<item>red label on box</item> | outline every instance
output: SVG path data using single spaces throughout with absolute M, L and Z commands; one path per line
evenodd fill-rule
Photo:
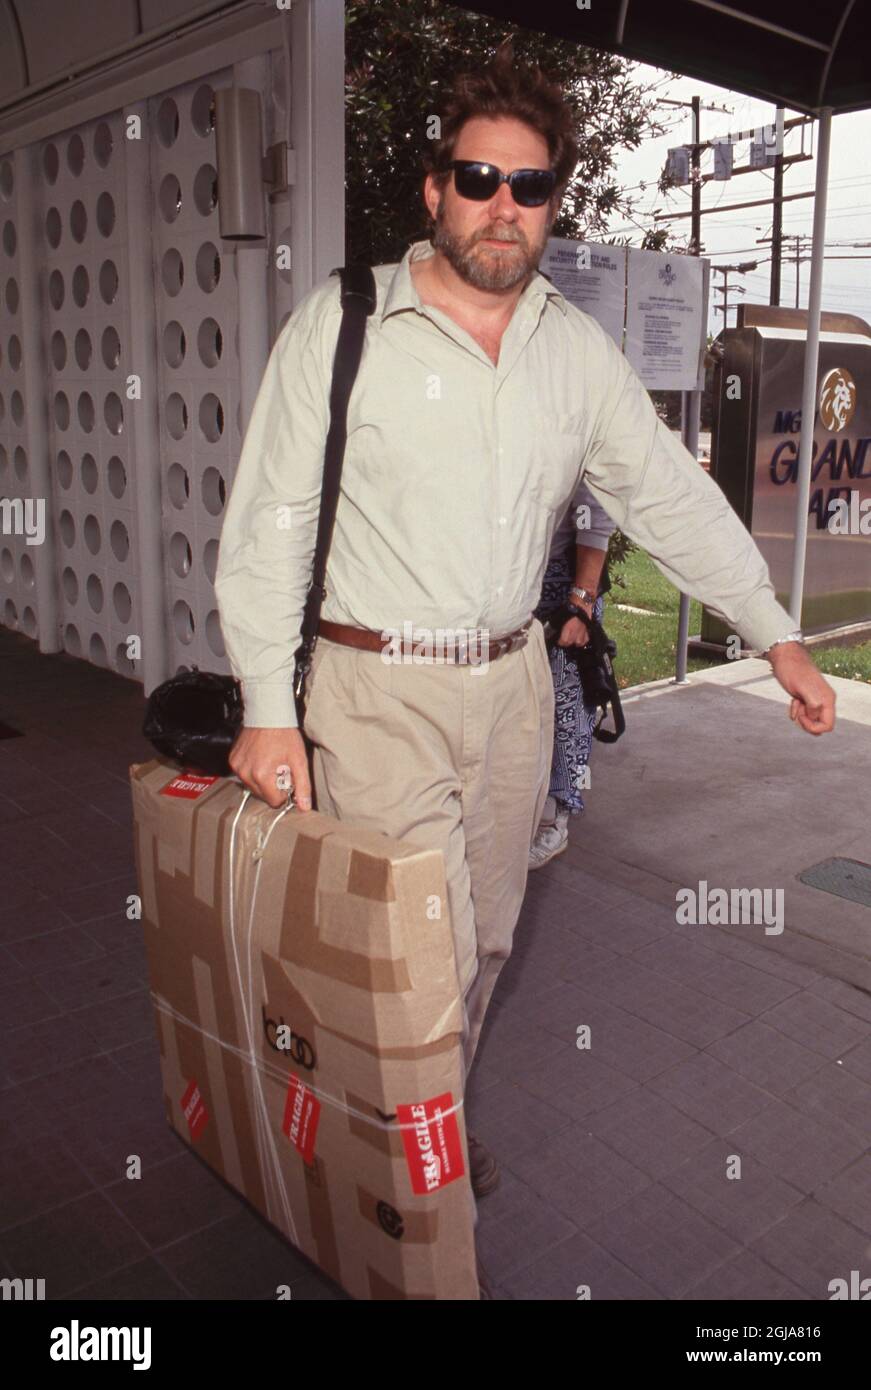
M 424 1195 L 437 1190 L 462 1176 L 465 1172 L 458 1124 L 451 1094 L 446 1093 L 438 1097 L 415 1104 L 397 1106 L 397 1118 L 402 1126 L 401 1132 L 414 1194 Z
M 204 793 L 212 785 L 220 779 L 216 776 L 186 771 L 183 771 L 164 786 L 161 790 L 161 794 L 191 799 L 195 799 Z
M 205 1127 L 208 1120 L 208 1114 L 198 1086 L 196 1080 L 191 1080 L 181 1100 L 182 1109 L 189 1128 L 192 1141 L 196 1142 Z
M 307 1164 L 311 1164 L 313 1160 L 316 1134 L 321 1107 L 313 1092 L 296 1076 L 291 1076 L 289 1083 L 282 1127 L 283 1131 L 298 1150 Z

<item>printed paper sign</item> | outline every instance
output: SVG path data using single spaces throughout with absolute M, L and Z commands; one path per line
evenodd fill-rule
M 623 339 L 626 262 L 626 252 L 624 248 L 588 243 L 560 238 L 549 238 L 539 267 L 572 305 L 593 317 L 621 348 Z
M 185 770 L 173 779 L 162 788 L 160 794 L 191 799 L 195 799 L 204 793 L 212 785 L 220 779 L 216 776 L 196 773 Z
M 413 1190 L 416 1195 L 426 1195 L 463 1176 L 465 1171 L 459 1129 L 450 1092 L 438 1097 L 414 1104 L 397 1106 L 397 1118 L 402 1127 L 401 1132 Z
M 670 389 L 691 390 L 696 389 L 705 337 L 704 305 L 704 279 L 707 263 L 703 258 L 684 255 L 667 256 L 658 253 L 632 249 L 628 260 L 627 309 L 625 351 L 628 360 L 647 389 Z
M 190 1082 L 181 1099 L 181 1106 L 188 1125 L 192 1141 L 196 1142 L 208 1122 L 208 1114 L 195 1078 Z
M 288 1088 L 282 1130 L 301 1154 L 306 1165 L 313 1163 L 316 1135 L 321 1106 L 314 1094 L 297 1076 L 291 1076 Z

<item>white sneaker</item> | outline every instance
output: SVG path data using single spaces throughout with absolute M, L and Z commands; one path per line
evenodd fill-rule
M 531 870 L 541 867 L 566 849 L 568 840 L 568 823 L 570 814 L 568 809 L 558 805 L 553 821 L 542 821 L 529 852 L 527 867 Z

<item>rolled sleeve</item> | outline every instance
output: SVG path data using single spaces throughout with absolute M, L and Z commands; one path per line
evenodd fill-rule
M 232 669 L 242 685 L 246 727 L 298 727 L 293 688 L 295 662 L 314 555 L 327 428 L 329 387 L 325 335 L 338 329 L 338 311 L 328 312 L 333 300 L 338 305 L 338 284 L 312 290 L 294 312 L 271 350 L 245 436 L 221 531 L 215 589 L 226 652 Z
M 582 527 L 576 525 L 575 541 L 577 545 L 600 550 L 607 551 L 611 534 L 615 528 L 612 519 L 593 494 L 585 482 L 581 482 L 572 500 L 572 514 L 576 516 L 579 507 L 584 506 L 588 508 L 590 516 L 589 524 Z
M 762 554 L 717 485 L 659 419 L 648 394 L 634 371 L 602 334 L 604 351 L 602 403 L 595 418 L 592 443 L 585 460 L 584 481 L 621 530 L 646 550 L 662 573 L 678 588 L 704 603 L 754 648 L 763 651 L 795 628 L 795 623 L 777 601 Z

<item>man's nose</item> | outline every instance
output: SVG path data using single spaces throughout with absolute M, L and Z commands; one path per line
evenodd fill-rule
M 502 183 L 497 192 L 491 200 L 489 209 L 492 217 L 499 217 L 504 220 L 512 222 L 518 218 L 517 204 L 507 183 Z

